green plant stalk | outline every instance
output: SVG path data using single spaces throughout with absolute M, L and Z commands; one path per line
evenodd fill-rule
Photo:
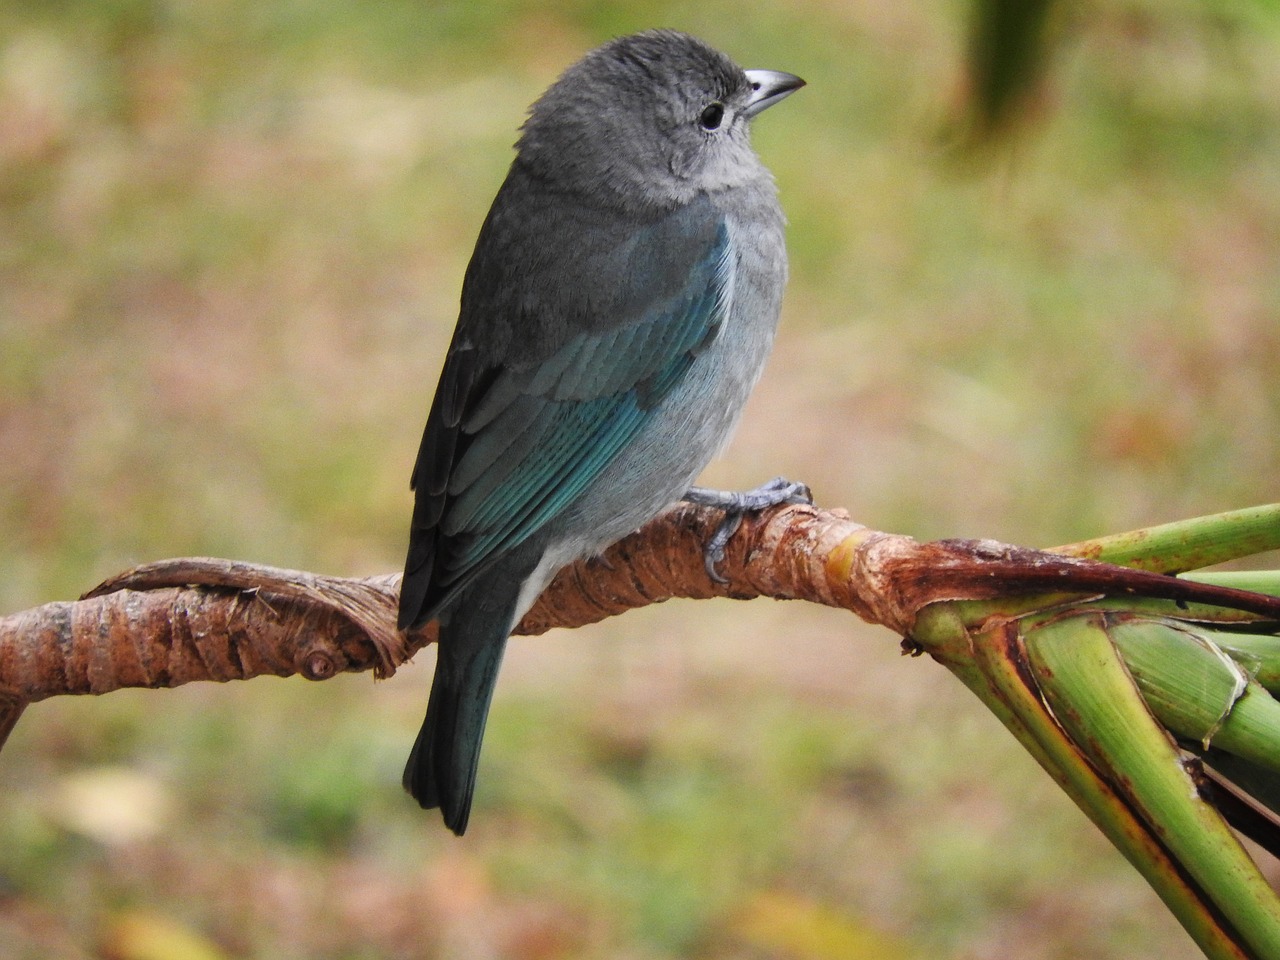
M 1053 552 L 1094 559 L 1153 572 L 1181 573 L 1280 548 L 1280 503 L 1276 503 L 1190 519 L 1053 548 Z
M 1110 782 L 1117 784 L 1142 820 L 1159 836 L 1172 855 L 1226 921 L 1224 935 L 1233 931 L 1252 958 L 1280 958 L 1280 902 L 1216 809 L 1202 799 L 1179 754 L 1144 702 L 1111 638 L 1104 614 L 1089 611 L 1046 619 L 1028 630 L 1026 644 L 1030 664 L 1049 704 L 1067 732 Z
M 1242 589 L 1274 596 L 1280 596 L 1280 570 L 1250 570 L 1248 571 L 1220 571 L 1194 572 L 1183 574 L 1185 579 Z
M 958 677 L 986 705 L 1148 882 L 1210 960 L 1250 960 L 1251 956 L 1223 924 L 1198 887 L 1188 878 L 1150 829 L 1112 786 L 1105 782 L 1048 711 L 1026 669 L 1018 622 L 995 613 L 995 603 L 982 604 L 993 614 L 984 620 L 974 619 L 977 603 L 936 603 L 921 611 L 911 638 Z
M 1217 625 L 1230 629 L 1267 629 L 1273 626 L 1272 622 L 1261 619 L 1258 614 L 1248 611 L 1226 608 L 1198 602 L 1186 602 L 1160 598 L 1121 596 L 1113 596 L 1089 602 L 1092 608 L 1148 618 L 1164 618 L 1201 625 Z M 1235 584 L 1222 584 L 1229 587 Z
M 1216 642 L 1216 635 L 1174 621 L 1112 617 L 1108 622 L 1108 633 L 1142 693 L 1148 707 L 1163 726 L 1184 740 L 1200 743 L 1206 749 L 1211 745 L 1260 766 L 1280 773 L 1280 706 L 1260 684 L 1250 682 L 1244 669 Z
M 1089 602 L 1089 608 L 1131 618 L 1167 620 L 1203 636 L 1238 663 L 1247 675 L 1273 694 L 1280 694 L 1280 636 L 1249 631 L 1276 629 L 1276 624 L 1261 620 L 1253 613 L 1194 603 L 1180 603 L 1171 600 L 1136 597 L 1110 597 Z M 1239 589 L 1251 589 L 1236 582 L 1214 579 L 1215 583 Z M 1135 661 L 1126 649 L 1123 654 L 1131 667 Z
M 1280 636 L 1254 635 L 1214 631 L 1211 635 L 1219 647 L 1240 664 L 1245 671 L 1257 682 L 1274 694 L 1280 691 Z

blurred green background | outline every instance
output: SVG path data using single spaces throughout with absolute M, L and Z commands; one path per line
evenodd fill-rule
M 1062 11 L 1050 78 L 1020 139 L 961 161 L 945 145 L 963 100 L 966 5 L 958 0 L 703 0 L 699 2 L 218 0 L 7 0 L 0 14 L 0 611 L 68 598 L 135 561 L 207 553 L 353 576 L 398 568 L 410 505 L 407 477 L 453 321 L 462 272 L 527 105 L 574 58 L 612 35 L 661 24 L 699 33 L 746 65 L 798 72 L 811 86 L 756 124 L 756 146 L 776 174 L 789 216 L 792 274 L 777 351 L 733 445 L 705 481 L 739 488 L 785 472 L 872 526 L 919 536 L 985 536 L 1040 546 L 1277 498 L 1280 420 L 1280 20 L 1258 0 L 1095 0 Z M 794 604 L 674 603 L 582 630 L 513 642 L 493 710 L 471 830 L 458 841 L 399 791 L 400 768 L 425 707 L 432 653 L 377 686 L 366 676 L 123 693 L 31 707 L 0 759 L 0 954 L 7 958 L 760 958 L 1193 958 L 1194 947 L 1132 871 L 968 694 L 931 661 L 900 659 L 894 637 L 836 612 Z

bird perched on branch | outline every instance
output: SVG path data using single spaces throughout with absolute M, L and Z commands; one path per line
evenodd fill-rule
M 617 541 L 681 498 L 725 508 L 726 520 L 706 550 L 709 575 L 742 512 L 809 497 L 806 487 L 779 480 L 747 493 L 723 493 L 689 486 L 727 440 L 772 346 L 787 271 L 783 223 L 773 179 L 750 146 L 748 127 L 754 117 L 804 84 L 790 73 L 740 69 L 728 57 L 688 34 L 660 30 L 614 39 L 569 68 L 530 109 L 512 166 L 492 205 L 466 272 L 459 319 L 429 414 L 412 480 L 416 495 L 399 610 L 401 629 L 440 621 L 438 657 L 427 713 L 404 772 L 404 786 L 424 808 L 440 807 L 447 826 L 459 835 L 466 830 L 489 703 L 508 635 L 558 570 Z

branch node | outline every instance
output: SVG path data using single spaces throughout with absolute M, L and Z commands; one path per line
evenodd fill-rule
M 331 678 L 338 672 L 338 667 L 334 659 L 327 651 L 320 649 L 312 649 L 304 652 L 297 666 L 298 673 L 308 680 L 319 681 Z

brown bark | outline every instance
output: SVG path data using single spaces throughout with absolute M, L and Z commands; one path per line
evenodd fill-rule
M 346 579 L 223 560 L 194 558 L 151 563 L 108 580 L 75 602 L 55 602 L 0 619 L 0 744 L 26 703 L 64 694 L 103 693 L 123 687 L 172 687 L 195 680 L 245 679 L 262 674 L 326 679 L 340 672 L 372 670 L 384 677 L 435 636 L 434 625 L 406 637 L 394 628 L 399 575 Z M 926 542 L 871 530 L 850 520 L 845 512 L 792 505 L 747 518 L 730 543 L 721 571 L 728 583 L 712 583 L 703 566 L 702 545 L 721 517 L 716 510 L 681 504 L 597 557 L 563 570 L 520 624 L 517 633 L 539 634 L 553 627 L 576 627 L 671 597 L 800 599 L 846 609 L 909 640 L 917 612 L 934 601 L 1050 593 L 1068 595 L 1137 595 L 1213 603 L 1280 619 L 1280 599 L 983 540 Z

